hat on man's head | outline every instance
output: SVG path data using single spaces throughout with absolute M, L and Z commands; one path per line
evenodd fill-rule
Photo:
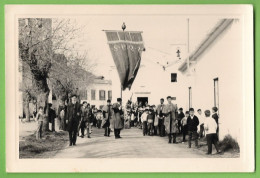
M 118 103 L 119 102 L 123 100 L 121 98 L 117 98 Z
M 218 111 L 218 108 L 217 107 L 213 107 L 212 110 L 216 112 Z
M 194 111 L 194 108 L 190 108 L 189 111 Z

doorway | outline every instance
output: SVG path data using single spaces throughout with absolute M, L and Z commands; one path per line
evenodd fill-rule
M 219 80 L 220 79 L 217 78 L 213 79 L 214 83 L 214 106 L 218 108 L 219 110 Z
M 148 97 L 137 97 L 138 104 L 141 103 L 141 106 L 144 106 L 147 101 L 148 104 Z
M 192 108 L 192 88 L 190 87 L 188 88 L 189 92 L 189 109 Z

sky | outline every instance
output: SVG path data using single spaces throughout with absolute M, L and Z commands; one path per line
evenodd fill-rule
M 187 56 L 188 26 L 187 20 L 189 17 L 189 44 L 190 52 L 193 52 L 221 18 L 217 17 L 211 16 L 196 16 L 188 17 L 183 15 L 173 16 L 140 16 L 136 15 L 122 16 L 115 16 L 111 15 L 107 16 L 99 15 L 92 15 L 90 16 L 86 16 L 74 17 L 74 19 L 79 26 L 84 26 L 84 30 L 82 30 L 80 35 L 81 37 L 77 42 L 79 48 L 79 52 L 87 51 L 90 62 L 95 63 L 95 67 L 92 72 L 97 75 L 108 76 L 112 66 L 114 66 L 113 59 L 108 46 L 106 36 L 103 30 L 121 30 L 122 23 L 125 22 L 126 26 L 126 30 L 133 31 L 143 31 L 143 37 L 146 50 L 142 55 L 141 70 L 149 70 L 149 66 L 159 65 L 164 65 L 167 63 L 173 63 L 178 60 L 176 52 L 178 48 L 181 53 L 181 60 L 175 66 L 179 65 Z

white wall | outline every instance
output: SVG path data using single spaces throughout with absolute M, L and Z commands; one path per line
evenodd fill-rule
M 213 79 L 217 77 L 219 78 L 219 94 L 220 134 L 220 138 L 223 138 L 225 134 L 230 134 L 239 141 L 240 136 L 239 135 L 243 117 L 242 116 L 243 103 L 242 98 L 242 30 L 241 23 L 235 21 L 229 30 L 219 38 L 211 48 L 207 50 L 197 63 L 195 69 L 193 81 L 187 79 L 186 84 L 181 86 L 186 93 L 184 96 L 188 102 L 188 87 L 192 85 L 192 106 L 196 109 L 201 108 L 202 110 L 211 109 L 214 105 L 214 84 Z
M 100 105 L 106 105 L 108 97 L 108 91 L 111 90 L 112 90 L 112 85 L 108 84 L 102 84 L 96 83 L 90 86 L 86 89 L 87 91 L 87 100 L 83 100 L 80 102 L 86 101 L 92 105 L 95 105 L 98 109 Z M 99 97 L 99 90 L 105 90 L 105 100 L 100 100 Z M 91 97 L 91 90 L 95 90 L 95 100 L 92 100 Z M 113 96 L 113 90 L 112 92 L 112 98 Z

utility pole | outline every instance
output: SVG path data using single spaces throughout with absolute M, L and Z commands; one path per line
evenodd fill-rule
M 187 18 L 187 51 L 188 55 L 187 60 L 187 71 L 190 72 L 189 69 L 190 65 L 189 67 L 190 63 L 189 57 L 190 59 L 189 50 L 189 18 Z

